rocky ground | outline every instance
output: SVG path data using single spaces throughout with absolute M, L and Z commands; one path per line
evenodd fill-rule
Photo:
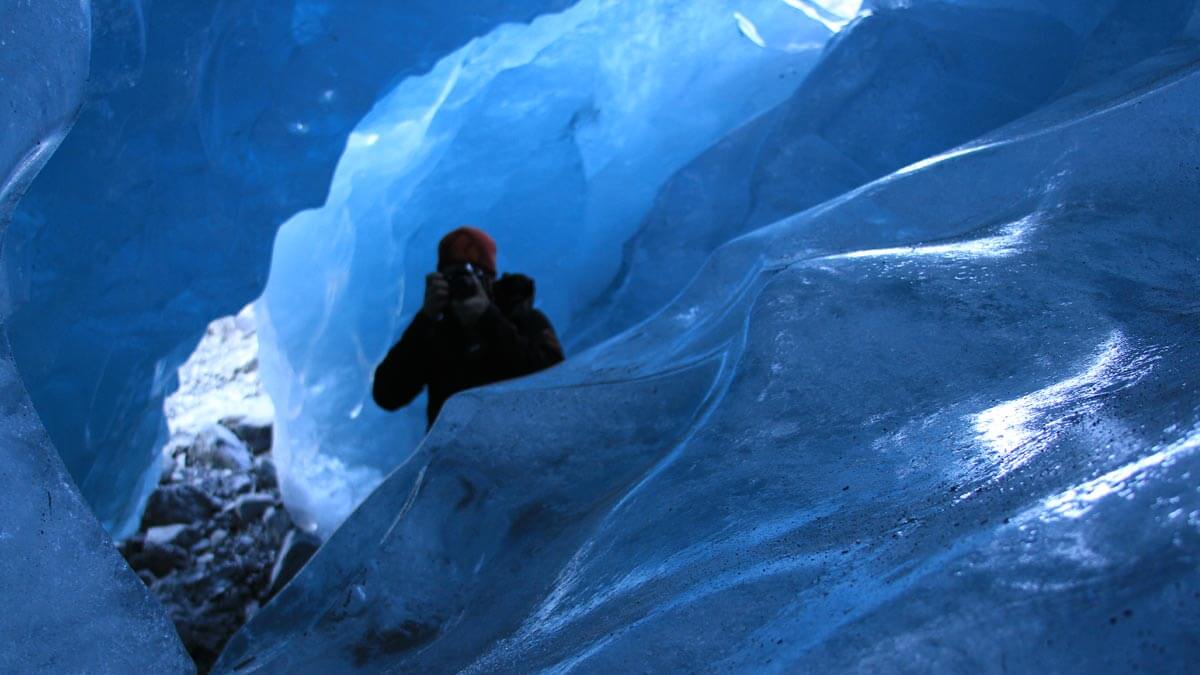
M 319 545 L 319 539 L 296 528 L 283 505 L 271 456 L 271 410 L 257 377 L 257 344 L 251 310 L 214 322 L 192 358 L 180 369 L 181 387 L 165 406 L 172 438 L 164 449 L 161 484 L 151 496 L 138 533 L 118 545 L 122 553 L 171 616 L 184 643 L 202 673 L 208 670 L 229 638 L 302 567 Z

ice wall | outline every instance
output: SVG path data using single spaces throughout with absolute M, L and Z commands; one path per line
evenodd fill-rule
M 1055 101 L 1037 106 L 1038 89 L 1009 78 L 1035 109 L 1016 121 L 724 244 L 706 261 L 685 291 L 643 323 L 545 374 L 455 397 L 421 448 L 368 498 L 295 581 L 232 642 L 220 665 L 240 672 L 515 671 L 917 671 L 1184 672 L 1200 654 L 1200 497 L 1193 478 L 1200 469 L 1197 224 L 1200 220 L 1200 53 L 1192 4 L 1175 5 L 1174 26 L 1160 32 L 1161 14 L 1139 18 L 1120 2 L 1102 10 L 1089 34 L 1121 37 L 1085 42 L 1073 71 L 1046 76 L 1061 85 Z M 1040 13 L 1012 16 L 1011 32 L 1047 26 Z M 990 20 L 974 26 L 978 53 L 989 53 Z M 1083 2 L 1057 4 L 1061 16 L 1092 16 Z M 914 11 L 958 13 L 956 6 L 912 3 Z M 876 120 L 904 116 L 904 96 L 898 108 L 875 108 Z
M 587 2 L 532 27 L 489 36 L 446 59 L 431 74 L 398 87 L 359 126 L 339 166 L 329 204 L 289 222 L 278 241 L 265 306 L 266 381 L 282 413 L 277 430 L 286 497 L 299 518 L 327 533 L 417 444 L 424 430 L 423 400 L 398 414 L 383 414 L 369 400 L 372 370 L 419 305 L 423 274 L 432 267 L 436 237 L 463 222 L 482 225 L 501 240 L 501 266 L 540 278 L 541 307 L 556 322 L 570 353 L 599 342 L 647 318 L 680 291 L 719 244 L 982 134 L 1160 49 L 1181 34 L 1193 3 L 1170 1 L 1150 16 L 1129 2 L 1047 3 L 1028 0 L 991 0 L 984 2 L 877 5 L 834 41 L 814 72 L 808 73 L 812 52 L 842 28 L 857 4 L 711 3 L 675 17 L 672 3 L 646 3 L 614 9 Z
M 1079 89 L 1113 71 L 1132 65 L 1175 39 L 1183 29 L 1193 2 L 1164 2 L 1148 13 L 1143 2 L 1064 3 L 1023 0 L 991 0 L 972 2 L 879 3 L 872 14 L 834 44 L 820 65 L 788 101 L 725 139 L 677 173 L 658 196 L 654 207 L 626 246 L 622 269 L 609 290 L 580 312 L 579 330 L 567 340 L 578 345 L 591 345 L 645 319 L 679 292 L 713 250 L 732 238 L 812 206 L 907 165 L 967 141 L 1031 111 L 1053 97 Z
M 298 210 L 323 203 L 331 174 L 349 132 L 382 93 L 403 77 L 424 72 L 446 53 L 504 21 L 520 21 L 571 4 L 566 0 L 472 2 L 470 13 L 449 2 L 290 0 L 266 3 L 249 0 L 96 0 L 94 66 L 83 111 L 74 130 L 21 203 L 5 242 L 4 265 L 13 301 L 9 325 L 14 355 L 35 406 L 88 502 L 112 533 L 125 534 L 136 524 L 144 498 L 157 477 L 157 447 L 164 434 L 161 399 L 175 387 L 175 368 L 186 359 L 210 320 L 233 313 L 261 293 L 276 227 Z
M 0 591 L 1 672 L 186 672 L 193 669 L 169 621 L 119 555 L 77 490 L 39 420 L 15 366 L 4 326 L 0 331 Z M 89 65 L 90 17 L 86 3 L 69 0 L 46 0 L 36 3 L 0 0 L 0 199 L 0 237 L 4 234 L 12 207 L 72 125 L 81 103 Z M 0 312 L 6 320 L 12 310 L 7 284 L 0 278 Z
M 569 330 L 573 311 L 603 291 L 619 267 L 622 247 L 667 177 L 728 132 L 786 99 L 801 82 L 831 30 L 778 0 L 697 3 L 689 0 L 587 0 L 560 14 L 543 16 L 528 26 L 508 26 L 479 39 L 440 62 L 428 75 L 404 82 L 377 105 L 352 134 L 324 208 L 300 214 L 280 230 L 264 300 L 260 306 L 263 376 L 277 409 L 275 453 L 285 497 L 295 516 L 328 534 L 386 474 L 412 452 L 426 426 L 422 400 L 399 415 L 386 415 L 370 398 L 373 370 L 420 305 L 424 275 L 434 268 L 438 238 L 461 223 L 487 228 L 500 244 L 500 268 L 529 274 L 539 281 L 540 306 L 562 330 Z

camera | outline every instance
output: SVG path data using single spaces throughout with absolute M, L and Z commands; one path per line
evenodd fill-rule
M 482 274 L 472 264 L 467 264 L 448 271 L 445 274 L 449 287 L 450 298 L 454 301 L 462 301 L 473 297 L 476 293 L 477 281 L 482 282 Z

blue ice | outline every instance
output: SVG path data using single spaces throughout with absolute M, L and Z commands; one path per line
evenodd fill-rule
M 113 551 L 105 532 L 128 533 L 156 476 L 162 399 L 205 324 L 259 295 L 264 373 L 280 416 L 278 457 L 290 509 L 329 540 L 304 571 L 233 640 L 218 669 L 237 672 L 520 671 L 1189 671 L 1199 655 L 1200 445 L 1197 236 L 1200 207 L 1200 14 L 1193 0 L 901 0 L 559 1 L 483 4 L 468 13 L 452 3 L 227 2 L 0 0 L 0 176 L 4 232 L 3 481 L 7 506 L 0 524 L 2 670 L 188 670 L 170 623 Z M 425 437 L 419 407 L 391 416 L 372 408 L 368 375 L 412 313 L 438 236 L 465 221 L 489 229 L 501 243 L 501 268 L 532 274 L 572 358 L 547 373 L 458 395 Z
M 555 280 L 543 304 L 579 351 L 550 373 L 457 396 L 419 447 L 370 494 L 288 589 L 234 639 L 222 665 L 264 669 L 463 671 L 1065 671 L 1186 670 L 1196 655 L 1200 501 L 1192 477 L 1200 470 L 1196 314 L 1200 70 L 1194 2 L 1169 3 L 1152 15 L 1135 3 L 877 3 L 833 37 L 798 88 L 679 159 L 647 200 L 610 221 L 621 265 L 599 267 L 609 252 L 589 210 L 563 211 L 559 194 L 590 199 L 586 152 L 525 151 L 550 124 L 505 137 L 485 130 L 457 153 L 408 152 L 357 170 L 354 140 L 340 166 L 328 213 L 303 214 L 282 230 L 264 303 L 286 325 L 304 298 L 319 297 L 308 322 L 276 333 L 276 374 L 298 407 L 338 405 L 364 434 L 329 437 L 311 427 L 298 434 L 311 449 L 289 456 L 294 479 L 316 455 L 358 464 L 404 452 L 401 420 L 372 425 L 369 404 L 316 403 L 346 377 L 300 389 L 304 373 L 365 373 L 411 312 L 436 236 L 462 218 L 499 230 L 506 266 Z M 356 131 L 371 136 L 430 117 L 396 107 L 403 84 Z M 327 350 L 311 335 L 366 335 L 380 315 L 397 319 L 369 341 Z M 734 17 L 743 46 L 773 43 L 749 11 Z M 515 158 L 537 177 L 546 198 L 530 202 L 509 164 Z M 486 102 L 522 97 L 526 81 L 515 76 L 486 90 Z M 392 266 L 360 281 L 329 257 Z M 317 477 L 292 489 L 328 500 Z M 358 223 L 386 220 L 367 242 Z M 304 273 L 311 287 L 291 298 L 286 293 Z M 337 351 L 343 370 L 316 366 Z M 391 285 L 394 297 L 362 292 Z M 552 84 L 538 98 L 565 95 Z M 292 277 L 274 276 L 291 259 Z

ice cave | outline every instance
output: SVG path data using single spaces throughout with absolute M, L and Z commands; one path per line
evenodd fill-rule
M 1200 644 L 1200 0 L 0 0 L 0 388 L 0 600 L 0 671 L 61 673 L 692 672 L 1194 672 Z M 466 223 L 488 230 L 498 244 L 497 268 L 536 279 L 536 309 L 553 323 L 567 360 L 544 371 L 455 393 L 427 431 L 423 399 L 388 413 L 371 396 L 377 366 L 420 312 L 442 236 Z M 171 592 L 223 621 L 216 633 L 185 622 Z

